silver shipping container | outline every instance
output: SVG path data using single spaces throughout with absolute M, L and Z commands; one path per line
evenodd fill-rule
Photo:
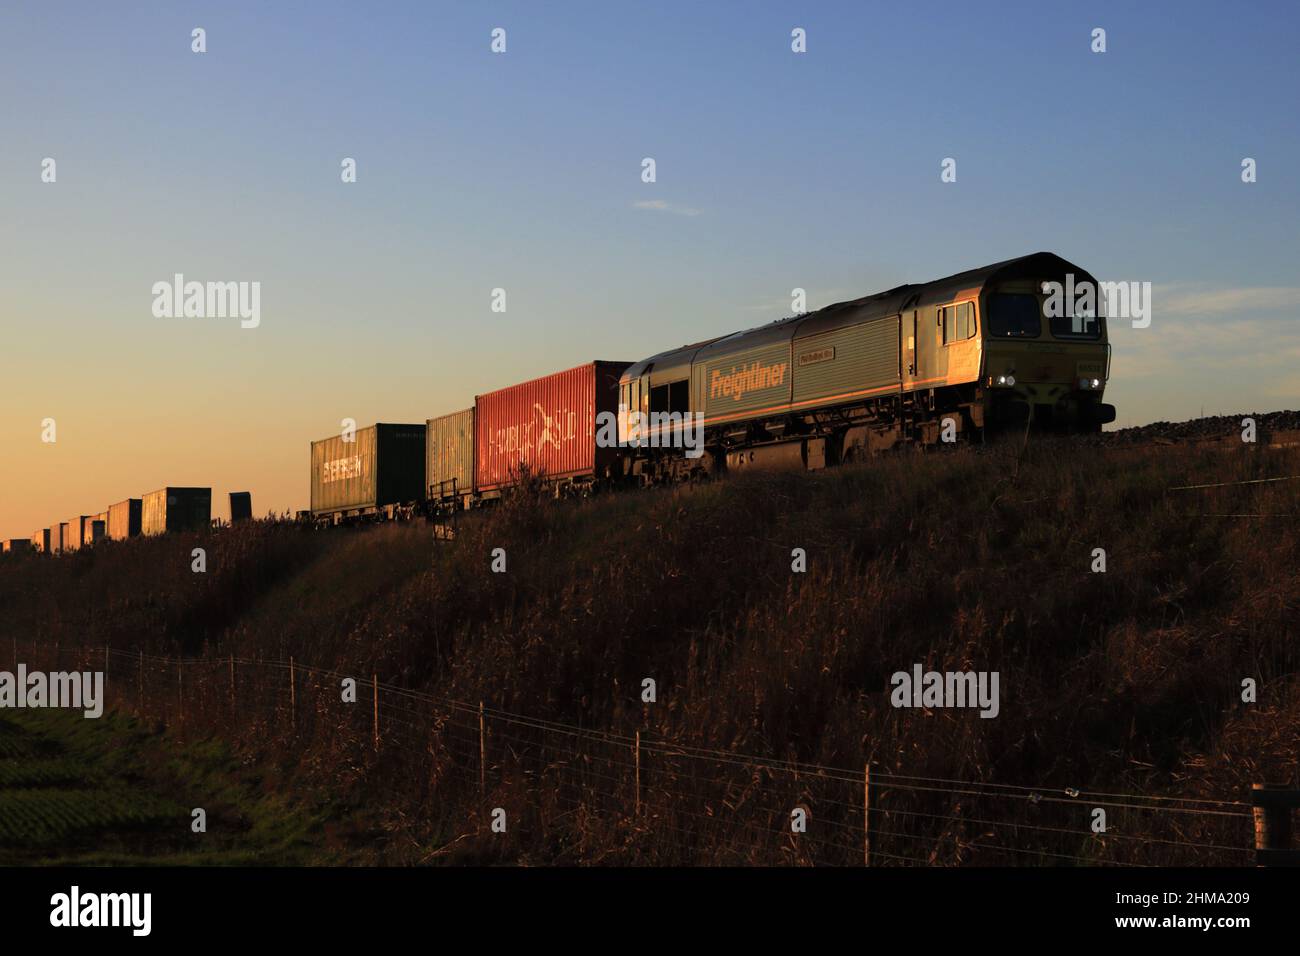
M 141 533 L 145 535 L 157 535 L 169 532 L 200 531 L 209 527 L 211 518 L 211 489 L 199 487 L 167 487 L 144 495 L 141 508 Z
M 67 550 L 66 542 L 70 533 L 69 523 L 62 522 L 57 524 L 57 532 L 58 538 L 54 550 L 60 552 Z M 52 525 L 51 534 L 53 540 L 56 530 Z
M 351 512 L 364 513 L 376 511 L 388 505 L 419 502 L 425 499 L 425 463 L 426 425 L 380 423 L 356 431 L 351 442 L 338 435 L 311 443 L 310 501 L 313 515 Z
M 469 494 L 473 491 L 474 449 L 474 409 L 470 408 L 427 420 L 426 481 L 428 485 L 428 498 L 432 501 L 448 500 Z
M 50 551 L 51 536 L 49 527 L 39 530 L 32 535 L 31 541 L 34 549 L 39 552 L 46 553 Z
M 141 526 L 142 498 L 130 498 L 110 506 L 107 512 L 106 525 L 106 535 L 113 540 L 125 540 L 141 533 Z
M 82 546 L 84 539 L 84 529 L 88 516 L 82 515 L 67 522 L 67 531 L 64 536 L 63 544 L 64 550 L 69 551 L 77 550 Z
M 3 544 L 3 551 L 6 553 L 19 553 L 26 552 L 32 549 L 32 542 L 28 539 L 6 539 Z

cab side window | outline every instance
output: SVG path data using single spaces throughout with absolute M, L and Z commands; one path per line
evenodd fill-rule
M 689 379 L 686 379 L 652 387 L 649 411 L 654 412 L 668 412 L 689 413 Z
M 685 414 L 690 413 L 690 382 L 688 378 L 670 384 L 670 399 L 669 408 L 670 412 L 677 412 Z
M 650 395 L 650 412 L 656 412 L 667 411 L 669 406 L 669 386 L 666 384 L 652 387 Z
M 945 345 L 957 342 L 962 342 L 974 336 L 977 332 L 973 304 L 968 302 L 964 302 L 953 306 L 942 307 L 939 311 L 938 323 L 942 330 L 942 341 Z

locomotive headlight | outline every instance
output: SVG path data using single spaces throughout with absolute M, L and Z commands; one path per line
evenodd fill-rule
M 1082 390 L 1099 390 L 1102 386 L 1102 381 L 1098 378 L 1085 378 L 1079 379 L 1079 388 Z
M 1014 375 L 1007 374 L 995 376 L 990 383 L 997 387 L 1014 387 L 1016 380 Z

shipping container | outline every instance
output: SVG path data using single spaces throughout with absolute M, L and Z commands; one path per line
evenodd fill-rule
M 31 540 L 33 548 L 37 551 L 47 554 L 50 550 L 51 536 L 49 527 L 39 530 L 33 534 Z
M 474 409 L 470 408 L 427 420 L 427 442 L 426 479 L 428 486 L 428 498 L 432 501 L 453 501 L 472 493 L 474 468 Z
M 475 406 L 475 486 L 478 493 L 495 492 L 514 481 L 525 464 L 530 472 L 551 481 L 582 481 L 609 476 L 618 463 L 619 447 L 596 447 L 597 416 L 604 412 L 616 418 L 618 409 L 618 384 L 621 373 L 631 363 L 598 361 L 476 397 Z
M 350 442 L 338 435 L 311 443 L 310 501 L 313 515 L 371 514 L 393 506 L 417 503 L 425 499 L 425 462 L 426 424 L 379 423 L 356 431 Z
M 100 511 L 98 515 L 86 515 L 86 526 L 82 530 L 82 548 L 94 544 L 102 537 L 108 537 L 108 511 Z
M 252 519 L 251 492 L 231 492 L 229 495 L 231 524 Z
M 66 542 L 70 532 L 69 525 L 66 521 L 57 524 L 57 530 L 53 525 L 51 529 L 52 544 L 55 551 L 60 552 L 67 550 Z
M 88 516 L 82 515 L 67 522 L 67 530 L 64 536 L 63 544 L 64 550 L 71 551 L 77 550 L 82 546 L 84 538 L 84 529 Z
M 125 540 L 140 534 L 142 530 L 142 498 L 130 498 L 110 506 L 106 514 L 106 535 L 113 540 Z
M 6 539 L 3 544 L 3 551 L 6 553 L 22 553 L 32 550 L 32 541 L 28 539 Z
M 169 532 L 199 531 L 209 527 L 211 515 L 211 489 L 199 487 L 167 487 L 147 494 L 142 498 L 140 527 L 142 535 L 158 535 Z

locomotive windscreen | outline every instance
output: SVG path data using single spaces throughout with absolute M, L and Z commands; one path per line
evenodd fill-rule
M 1038 337 L 1041 332 L 1041 308 L 1038 299 L 1034 295 L 1019 293 L 1013 294 L 1001 293 L 990 296 L 989 332 L 992 337 Z

